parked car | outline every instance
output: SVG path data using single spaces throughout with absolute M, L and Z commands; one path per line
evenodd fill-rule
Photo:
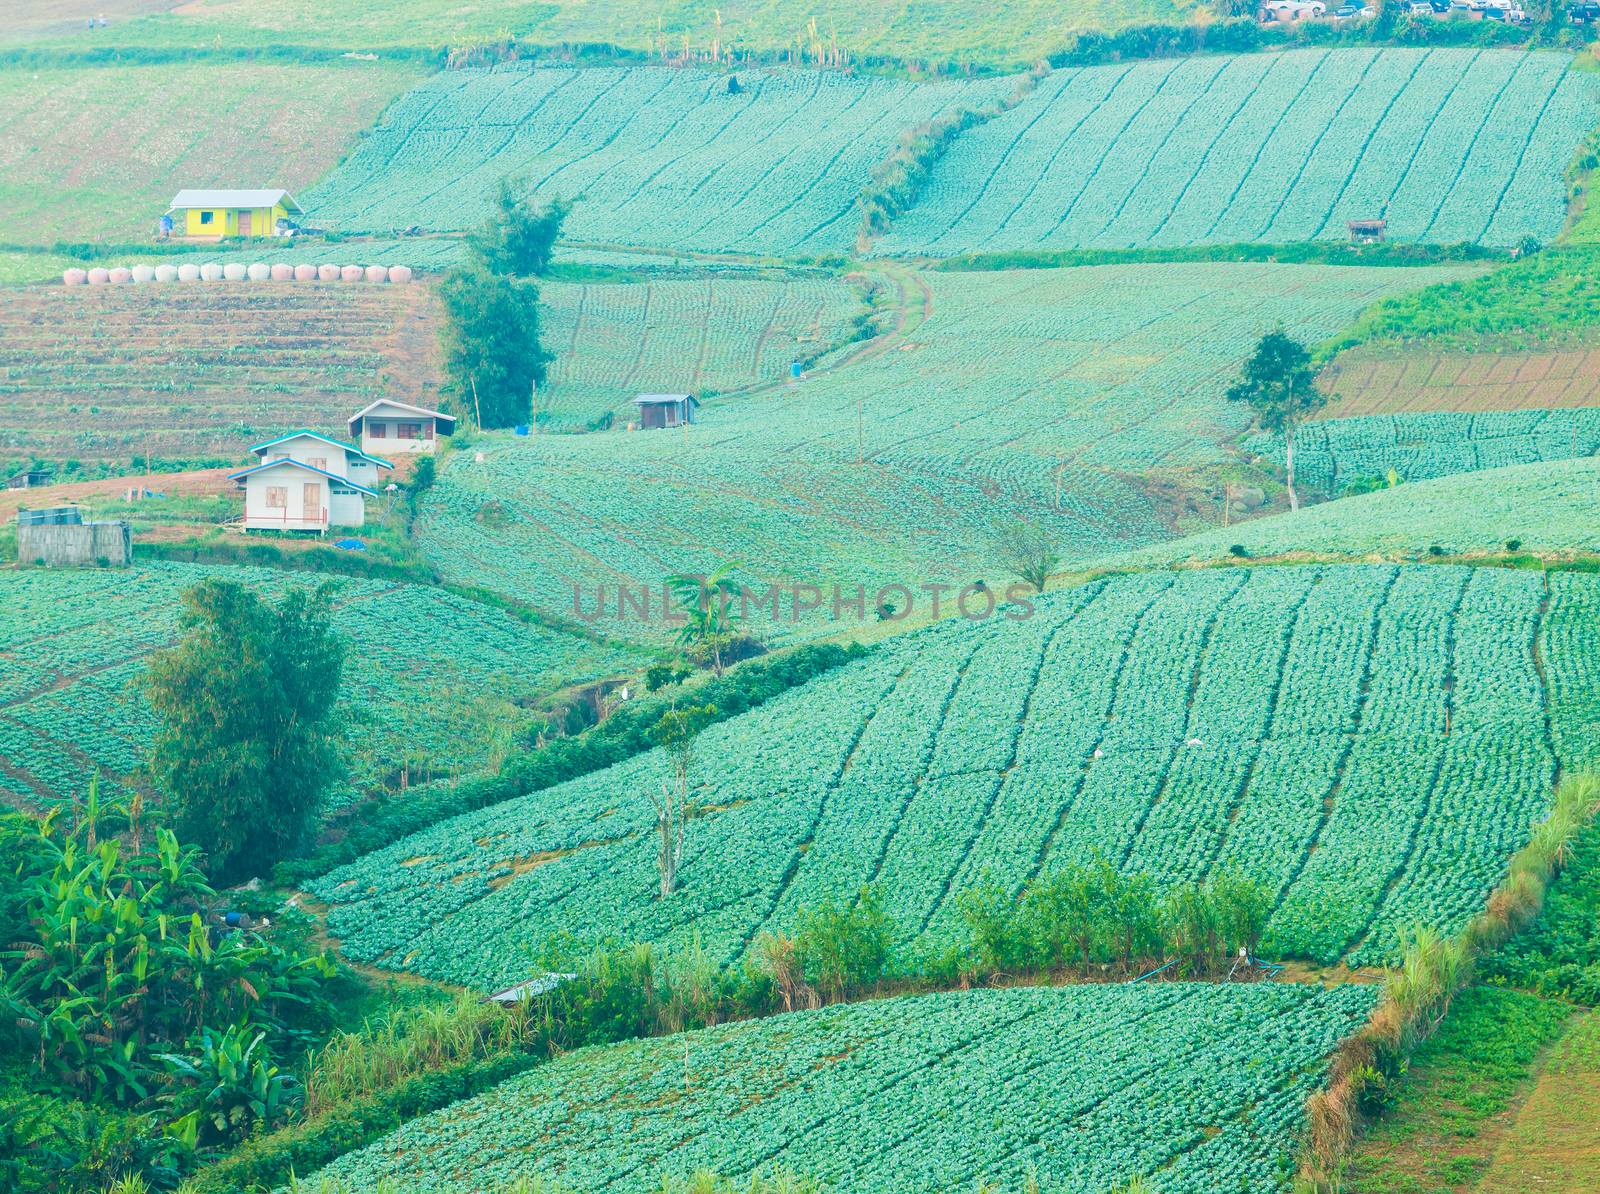
M 1326 5 L 1320 0 L 1272 0 L 1263 8 L 1267 19 L 1285 22 L 1320 18 L 1326 14 Z
M 1267 19 L 1285 22 L 1320 18 L 1326 14 L 1326 5 L 1320 0 L 1273 0 L 1263 8 Z
M 1488 5 L 1483 9 L 1485 19 L 1515 24 L 1530 24 L 1531 22 L 1524 10 L 1514 5 Z
M 1431 16 L 1436 10 L 1433 0 L 1411 0 L 1408 9 L 1410 16 Z
M 1568 9 L 1568 18 L 1572 23 L 1587 24 L 1600 20 L 1600 3 L 1579 3 L 1570 5 Z
M 1430 0 L 1430 5 L 1434 13 L 1439 14 L 1445 14 L 1449 12 L 1451 7 L 1450 0 Z

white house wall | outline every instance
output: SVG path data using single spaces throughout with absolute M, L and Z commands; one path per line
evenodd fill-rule
M 331 496 L 330 517 L 330 525 L 345 527 L 359 527 L 364 524 L 365 502 L 364 496 L 358 493 L 336 493 Z
M 298 469 L 286 468 L 255 473 L 245 479 L 245 501 L 244 524 L 246 529 L 320 530 L 324 526 L 323 511 L 329 506 L 328 481 Z M 286 506 L 281 508 L 267 506 L 268 488 L 280 486 L 286 490 Z M 309 484 L 316 486 L 315 502 L 308 508 L 305 501 L 305 487 Z M 354 495 L 358 504 L 361 495 Z
M 395 430 L 401 420 L 379 419 L 375 420 L 370 416 L 362 421 L 361 448 L 366 452 L 379 457 L 395 454 L 435 453 L 436 440 L 432 438 L 396 438 Z M 385 435 L 377 438 L 371 433 L 374 425 L 384 427 Z M 408 422 L 419 422 L 416 418 L 402 420 Z M 431 419 L 425 422 L 431 424 Z

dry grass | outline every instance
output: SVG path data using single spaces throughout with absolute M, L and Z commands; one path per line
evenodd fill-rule
M 1455 940 L 1447 940 L 1431 929 L 1418 929 L 1410 937 L 1401 969 L 1389 977 L 1384 995 L 1363 1028 L 1346 1041 L 1332 1060 L 1326 1085 L 1306 1101 L 1307 1134 L 1299 1171 L 1303 1184 L 1316 1191 L 1338 1190 L 1339 1177 L 1361 1120 L 1360 1103 L 1367 1088 L 1381 1072 L 1393 1072 L 1420 1042 L 1436 1031 L 1461 988 L 1470 981 L 1475 959 L 1504 943 L 1538 914 L 1546 888 L 1564 860 L 1573 837 L 1600 808 L 1600 778 L 1583 774 L 1565 780 L 1558 789 L 1551 815 L 1535 828 L 1528 843 L 1512 858 L 1505 881 L 1493 892 L 1484 909 Z

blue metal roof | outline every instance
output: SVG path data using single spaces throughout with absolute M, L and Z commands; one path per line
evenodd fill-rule
M 362 494 L 376 498 L 380 496 L 378 492 L 338 475 L 292 458 L 286 457 L 265 462 L 229 475 L 228 479 L 238 481 L 260 471 L 276 467 L 289 466 L 301 469 L 327 478 Z
M 298 429 L 284 434 L 251 448 L 251 452 L 258 455 L 275 445 L 302 437 L 309 437 L 339 448 L 349 454 L 371 462 L 379 466 L 392 469 L 392 463 L 367 454 L 359 447 L 307 429 Z

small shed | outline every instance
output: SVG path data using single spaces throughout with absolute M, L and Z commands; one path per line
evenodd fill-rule
M 181 235 L 198 238 L 219 239 L 226 237 L 261 237 L 279 235 L 292 215 L 302 215 L 302 208 L 285 189 L 186 189 L 178 192 L 169 205 L 168 213 L 182 219 Z
M 34 468 L 27 468 L 7 478 L 4 483 L 4 488 L 16 490 L 35 488 L 49 484 L 52 476 L 49 470 Z
M 698 400 L 691 394 L 642 394 L 633 401 L 639 410 L 640 426 L 645 429 L 665 428 L 694 423 L 694 411 L 699 405 Z
M 448 437 L 455 432 L 456 418 L 441 411 L 418 407 L 388 399 L 380 399 L 363 408 L 348 420 L 349 433 L 365 452 L 381 450 L 392 453 L 434 453 L 437 437 Z
M 1347 227 L 1352 243 L 1375 243 L 1385 240 L 1386 219 L 1348 220 Z
M 119 520 L 84 522 L 81 510 L 75 506 L 36 510 L 20 509 L 17 514 L 17 555 L 19 564 L 57 567 L 110 566 L 127 566 L 131 561 L 131 530 L 128 522 Z

